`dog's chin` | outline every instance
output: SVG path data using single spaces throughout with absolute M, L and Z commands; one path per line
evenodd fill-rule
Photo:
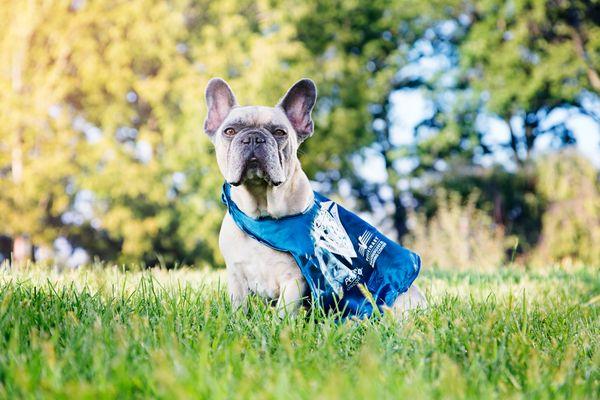
M 246 165 L 243 171 L 238 179 L 234 179 L 228 182 L 233 186 L 239 186 L 243 185 L 252 186 L 278 186 L 282 184 L 283 180 L 273 178 L 258 162 L 251 160 Z

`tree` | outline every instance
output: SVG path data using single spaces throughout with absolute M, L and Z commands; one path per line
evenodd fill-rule
M 212 266 L 220 262 L 217 246 L 218 231 L 223 213 L 220 203 L 221 176 L 215 162 L 212 146 L 202 131 L 204 112 L 203 90 L 209 78 L 220 75 L 229 80 L 242 103 L 274 104 L 290 82 L 297 79 L 298 72 L 291 68 L 282 68 L 282 64 L 302 56 L 302 48 L 294 46 L 288 29 L 275 26 L 276 11 L 261 3 L 231 1 L 184 2 L 175 10 L 159 3 L 120 3 L 110 11 L 116 17 L 105 19 L 104 26 L 91 28 L 90 33 L 109 30 L 114 34 L 109 38 L 92 37 L 103 51 L 81 55 L 99 69 L 82 78 L 95 83 L 90 92 L 82 94 L 83 98 L 101 100 L 98 107 L 88 105 L 84 108 L 86 120 L 103 127 L 104 135 L 102 149 L 92 165 L 99 165 L 82 184 L 96 195 L 103 227 L 109 232 L 111 238 L 120 242 L 122 260 L 142 260 L 147 263 L 202 262 Z M 152 150 L 147 158 L 140 155 L 140 145 Z M 96 15 L 101 11 L 90 7 L 86 12 Z M 123 109 L 115 114 L 116 104 Z M 105 149 L 112 149 L 109 159 Z
M 473 3 L 470 14 L 471 26 L 460 47 L 462 67 L 470 74 L 469 81 L 473 88 L 490 98 L 486 102 L 486 110 L 504 121 L 510 132 L 509 145 L 513 152 L 515 161 L 520 164 L 526 161 L 539 137 L 548 134 L 555 136 L 557 145 L 574 143 L 575 139 L 563 120 L 549 127 L 542 123 L 552 111 L 562 108 L 589 115 L 600 123 L 600 117 L 585 107 L 585 100 L 591 97 L 597 102 L 600 91 L 600 28 L 597 22 L 600 18 L 600 3 L 596 1 L 522 0 L 511 2 L 488 1 Z
M 597 2 L 526 1 L 502 2 L 491 1 L 465 2 L 444 1 L 429 3 L 401 2 L 391 5 L 386 2 L 372 2 L 368 4 L 316 2 L 299 24 L 305 30 L 304 41 L 312 52 L 328 59 L 339 58 L 347 73 L 339 72 L 340 79 L 354 86 L 362 83 L 370 88 L 346 104 L 339 94 L 325 100 L 340 109 L 358 107 L 370 110 L 355 126 L 368 132 L 365 143 L 381 155 L 387 172 L 387 184 L 392 190 L 394 227 L 400 237 L 407 232 L 403 198 L 409 193 L 401 188 L 401 182 L 417 182 L 419 187 L 436 184 L 447 169 L 464 169 L 476 165 L 481 157 L 497 151 L 489 145 L 490 131 L 479 123 L 482 118 L 504 120 L 511 133 L 505 147 L 513 150 L 515 163 L 519 165 L 526 161 L 537 138 L 547 134 L 553 136 L 557 146 L 572 144 L 575 138 L 563 121 L 551 127 L 543 123 L 552 110 L 565 109 L 599 118 L 586 107 L 586 100 L 597 101 L 595 84 L 598 68 Z M 389 131 L 393 123 L 391 97 L 395 91 L 419 89 L 429 100 L 433 112 L 414 128 L 415 142 L 409 145 L 395 145 Z M 381 188 L 358 179 L 353 183 L 360 197 L 386 203 L 379 195 Z M 395 164 L 402 158 L 413 158 L 415 167 L 407 174 L 399 171 Z M 436 65 L 433 72 L 425 73 L 418 67 L 423 60 Z
M 533 0 L 467 2 L 458 0 L 353 2 L 313 0 L 301 3 L 288 1 L 141 0 L 130 2 L 93 0 L 84 2 L 22 0 L 0 4 L 2 60 L 0 83 L 0 234 L 12 237 L 18 248 L 27 248 L 27 242 L 47 246 L 60 235 L 104 259 L 173 264 L 177 262 L 218 264 L 217 234 L 223 210 L 219 202 L 221 180 L 210 144 L 201 129 L 204 111 L 202 90 L 213 75 L 228 79 L 242 104 L 274 104 L 290 83 L 305 75 L 316 79 L 320 96 L 315 113 L 316 134 L 300 148 L 303 165 L 324 191 L 333 192 L 347 188 L 363 210 L 384 210 L 400 240 L 407 233 L 406 208 L 424 208 L 430 216 L 436 208 L 428 202 L 440 186 L 468 195 L 470 187 L 456 182 L 468 182 L 481 188 L 479 207 L 492 213 L 495 222 L 511 226 L 530 242 L 541 220 L 538 204 L 525 203 L 535 191 L 527 174 L 530 154 L 540 136 L 550 135 L 558 147 L 573 143 L 574 137 L 563 122 L 549 126 L 547 116 L 557 110 L 582 113 L 600 121 L 589 105 L 598 103 L 599 38 L 597 2 Z M 414 142 L 405 145 L 393 139 L 395 96 L 400 91 L 420 92 L 432 109 L 414 129 Z M 490 132 L 481 121 L 504 121 L 508 134 L 504 147 L 513 153 L 514 170 L 499 168 L 491 172 L 481 166 L 481 159 L 499 150 L 489 144 Z M 360 170 L 372 158 L 382 163 L 386 177 L 377 182 Z M 524 213 L 531 211 L 537 220 L 523 223 Z M 400 168 L 406 159 L 411 161 L 411 169 Z
M 1 220 L 0 231 L 13 237 L 30 237 L 35 245 L 49 245 L 59 234 L 103 259 L 148 263 L 205 262 L 212 265 L 218 262 L 217 235 L 223 211 L 220 202 L 221 177 L 217 169 L 211 145 L 202 131 L 204 86 L 211 76 L 224 76 L 234 86 L 241 102 L 274 104 L 285 89 L 300 74 L 289 65 L 301 65 L 303 49 L 290 38 L 292 30 L 276 24 L 278 12 L 265 3 L 249 1 L 185 1 L 161 2 L 142 0 L 134 2 L 104 1 L 7 3 L 0 7 L 7 24 L 1 53 L 9 60 L 2 82 L 2 109 L 12 111 L 3 115 L 0 208 L 7 217 Z
M 67 189 L 72 182 L 71 178 L 77 169 L 77 155 L 84 151 L 85 144 L 81 135 L 74 131 L 67 116 L 68 110 L 61 109 L 61 100 L 72 87 L 62 79 L 62 72 L 66 67 L 71 50 L 70 41 L 73 26 L 66 13 L 57 12 L 52 4 L 29 1 L 18 1 L 0 5 L 0 18 L 5 22 L 0 28 L 0 51 L 3 60 L 0 78 L 0 185 L 0 232 L 13 237 L 13 258 L 20 263 L 31 256 L 31 242 L 48 243 L 61 232 L 61 215 L 70 207 L 71 195 Z
M 392 221 L 399 240 L 407 233 L 406 218 L 405 191 L 401 186 L 403 175 L 397 170 L 397 163 L 401 158 L 414 155 L 395 143 L 392 137 L 393 118 L 392 113 L 392 96 L 396 91 L 423 87 L 432 89 L 434 83 L 417 74 L 403 74 L 403 67 L 417 64 L 425 55 L 414 50 L 425 40 L 438 50 L 454 38 L 440 38 L 435 31 L 442 21 L 459 18 L 461 2 L 437 1 L 424 3 L 375 1 L 367 2 L 317 1 L 308 2 L 299 18 L 294 20 L 298 30 L 298 37 L 312 54 L 319 68 L 317 74 L 320 90 L 320 98 L 317 111 L 317 131 L 329 135 L 328 143 L 320 140 L 308 144 L 308 154 L 318 147 L 322 161 L 312 156 L 310 165 L 321 173 L 312 172 L 320 181 L 329 180 L 331 188 L 341 181 L 349 182 L 356 197 L 366 209 L 393 203 Z M 356 164 L 376 153 L 383 162 L 386 174 L 386 182 L 375 182 L 357 172 Z M 451 147 L 438 150 L 438 159 L 453 151 Z M 459 133 L 459 137 L 468 136 L 471 132 Z M 442 125 L 449 127 L 453 121 L 449 120 Z M 422 157 L 423 164 L 428 164 L 423 153 Z M 431 118 L 431 124 L 441 123 Z M 449 49 L 455 51 L 455 45 Z M 441 111 L 435 117 L 443 115 Z M 385 192 L 391 192 L 390 198 Z
M 415 129 L 416 143 L 407 153 L 415 155 L 419 162 L 412 174 L 419 177 L 422 184 L 412 192 L 420 203 L 434 209 L 428 200 L 441 187 L 457 191 L 467 198 L 475 186 L 483 192 L 480 207 L 489 210 L 495 222 L 505 226 L 507 234 L 519 237 L 520 250 L 530 250 L 539 240 L 546 200 L 538 195 L 536 174 L 531 161 L 532 151 L 540 137 L 549 136 L 553 147 L 558 148 L 574 144 L 576 139 L 564 119 L 548 118 L 555 111 L 561 111 L 568 116 L 577 113 L 587 115 L 599 124 L 600 120 L 590 104 L 598 104 L 598 89 L 595 83 L 599 68 L 598 57 L 600 49 L 597 23 L 600 7 L 598 2 L 529 1 L 503 2 L 486 1 L 470 3 L 453 11 L 454 18 L 438 21 L 438 25 L 451 23 L 448 36 L 432 34 L 431 38 L 440 38 L 450 50 L 449 65 L 441 80 L 431 82 L 431 97 L 435 112 Z M 483 172 L 478 161 L 484 157 L 504 150 L 490 146 L 492 133 L 481 120 L 503 121 L 507 131 L 506 140 L 500 146 L 512 153 L 512 165 L 503 165 Z M 444 104 L 444 93 L 454 93 L 452 103 Z M 449 87 L 444 84 L 451 70 L 456 74 Z M 419 130 L 425 126 L 426 138 L 419 141 Z M 435 165 L 438 160 L 444 161 L 439 168 Z

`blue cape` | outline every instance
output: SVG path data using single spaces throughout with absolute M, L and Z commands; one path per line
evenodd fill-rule
M 222 198 L 231 216 L 239 228 L 251 237 L 276 250 L 291 253 L 307 282 L 313 297 L 325 310 L 340 311 L 343 316 L 369 317 L 374 311 L 373 303 L 380 309 L 384 306 L 391 306 L 397 297 L 408 289 L 420 271 L 421 261 L 418 255 L 390 240 L 369 224 L 353 213 L 348 211 L 319 193 L 314 193 L 314 203 L 303 213 L 279 218 L 265 217 L 253 218 L 242 212 L 232 200 L 230 195 L 231 185 L 224 183 Z M 368 299 L 367 289 L 373 299 Z

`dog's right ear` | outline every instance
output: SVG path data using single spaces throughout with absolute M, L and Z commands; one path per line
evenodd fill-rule
M 205 93 L 208 112 L 204 125 L 205 132 L 212 138 L 216 131 L 221 125 L 231 110 L 237 103 L 234 95 L 228 84 L 222 78 L 214 78 L 209 81 Z

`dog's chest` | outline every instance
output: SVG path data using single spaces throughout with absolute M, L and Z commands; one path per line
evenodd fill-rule
M 223 220 L 219 241 L 220 248 L 226 263 L 230 285 L 237 286 L 237 290 L 252 292 L 264 297 L 275 299 L 281 295 L 281 288 L 293 281 L 297 281 L 304 286 L 304 279 L 300 270 L 291 255 L 274 250 L 248 236 L 237 227 L 228 213 Z

